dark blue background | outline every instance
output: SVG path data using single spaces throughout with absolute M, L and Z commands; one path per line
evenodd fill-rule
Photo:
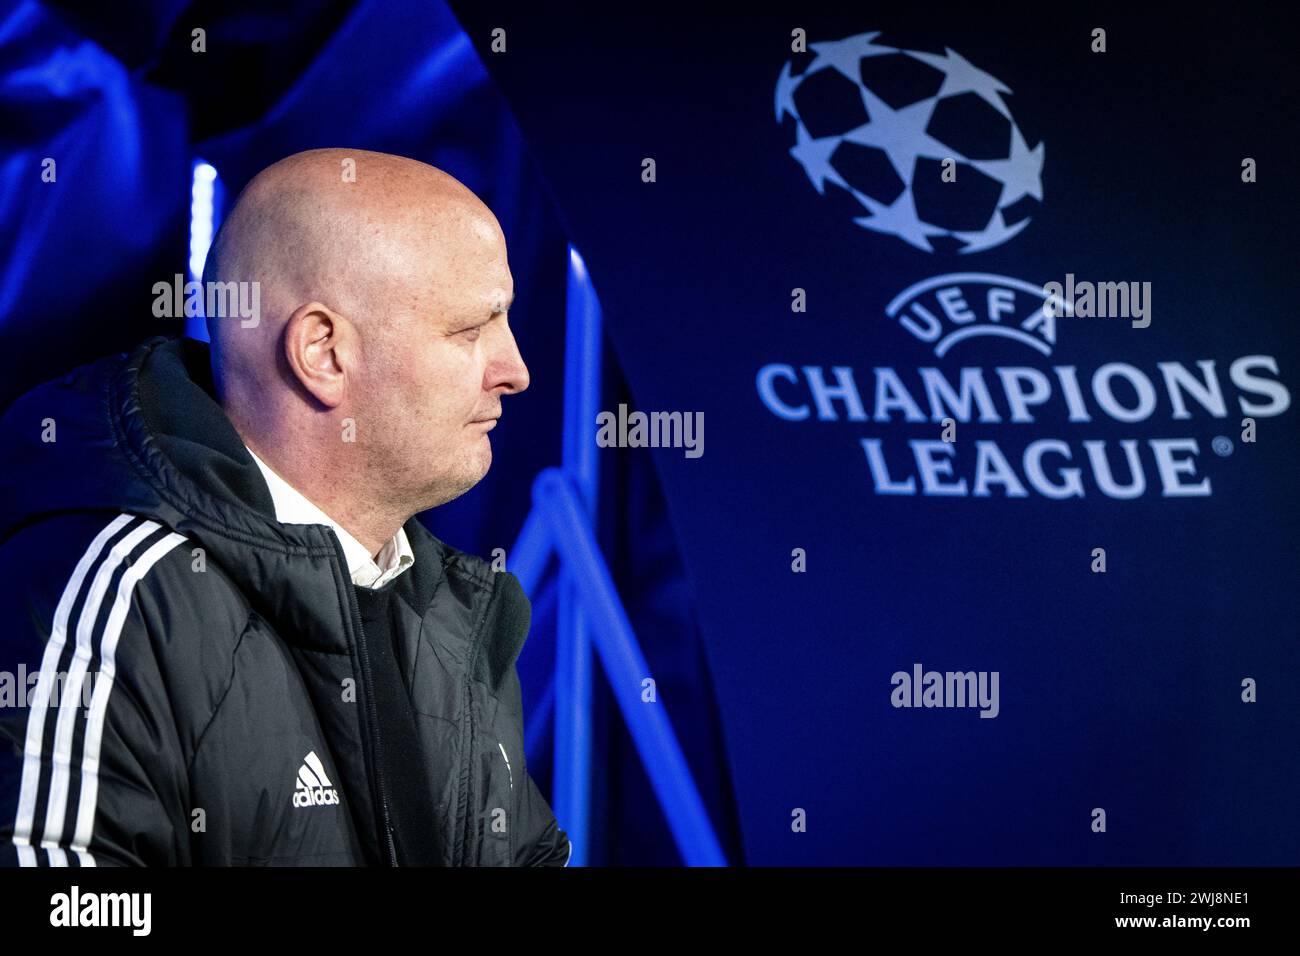
M 750 863 L 1021 864 L 1295 864 L 1300 858 L 1297 678 L 1296 409 L 1259 421 L 1260 441 L 1243 445 L 1229 362 L 1246 354 L 1273 355 L 1293 397 L 1299 382 L 1295 327 L 1296 82 L 1286 33 L 1256 10 L 1203 19 L 1094 9 L 1084 15 L 1026 6 L 763 12 L 508 17 L 456 5 L 510 102 L 574 240 L 585 251 L 639 408 L 704 410 L 707 450 L 700 460 L 654 451 L 700 607 Z M 1048 411 L 1037 424 L 962 425 L 968 483 L 972 437 L 998 439 L 1011 457 L 1031 438 L 1100 439 L 1140 438 L 1150 485 L 1157 484 L 1145 439 L 1196 437 L 1198 474 L 1212 476 L 1212 497 L 1109 500 L 1096 491 L 1072 500 L 877 497 L 858 438 L 939 438 L 935 424 L 781 421 L 759 402 L 753 377 L 768 362 L 852 367 L 870 409 L 872 366 L 893 366 L 912 386 L 917 366 L 983 366 L 997 395 L 994 366 L 1133 364 L 1159 380 L 1155 362 L 1216 359 L 1230 414 L 1175 422 L 1163 395 L 1151 420 L 1129 426 L 1098 415 L 1085 427 Z M 1045 140 L 1044 203 L 1019 238 L 977 255 L 928 254 L 862 229 L 815 192 L 788 152 L 794 131 L 773 121 L 773 92 L 795 25 L 816 42 L 881 29 L 897 45 L 941 51 L 946 44 L 1003 81 L 1030 145 Z M 973 339 L 941 361 L 885 318 L 884 305 L 914 280 L 969 269 L 1043 282 L 1064 277 L 1152 281 L 1155 316 L 1149 329 L 1100 318 L 1064 324 L 1050 363 L 1016 343 Z M 990 721 L 972 711 L 892 709 L 890 675 L 919 661 L 936 670 L 999 670 L 1002 714 Z M 491 55 L 486 37 L 493 26 L 511 27 L 509 53 Z M 1213 456 L 1208 442 L 1221 433 L 1235 438 L 1232 458 Z M 1108 53 L 1089 52 L 1092 27 L 1108 29 Z M 808 289 L 808 313 L 790 313 L 792 288 Z M 1259 681 L 1259 703 L 1239 700 L 1244 676 Z M 808 550 L 807 574 L 790 572 L 791 548 Z M 1242 184 L 1240 162 L 1255 157 L 1261 181 Z M 1092 548 L 1107 549 L 1108 573 L 1090 573 Z M 1092 808 L 1106 808 L 1108 832 L 1090 832 Z M 808 833 L 791 832 L 791 810 L 807 809 Z M 641 160 L 656 159 L 657 183 L 641 182 Z

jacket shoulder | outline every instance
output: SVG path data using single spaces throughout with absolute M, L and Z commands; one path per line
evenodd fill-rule
M 232 581 L 216 566 L 208 563 L 196 543 L 156 520 L 127 512 L 86 511 L 59 513 L 23 527 L 0 545 L 0 620 L 6 624 L 0 643 L 0 660 L 20 659 L 46 643 L 52 633 L 65 633 L 84 618 L 86 628 L 148 631 L 155 655 L 164 656 L 197 639 L 232 646 L 248 623 L 250 608 Z

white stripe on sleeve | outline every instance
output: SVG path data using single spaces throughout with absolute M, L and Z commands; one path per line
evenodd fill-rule
M 122 576 L 114 603 L 107 620 L 100 650 L 100 673 L 94 687 L 83 751 L 78 812 L 72 850 L 85 853 L 92 838 L 99 781 L 98 770 L 106 713 L 116 671 L 116 652 L 135 586 L 156 562 L 186 539 L 182 534 L 171 533 L 150 547 Z
M 156 522 L 145 521 L 118 542 L 99 565 L 90 587 L 76 626 L 76 643 L 74 655 L 62 685 L 52 758 L 53 765 L 41 846 L 50 848 L 52 862 L 56 855 L 55 850 L 63 843 L 70 778 L 74 730 L 81 712 L 80 707 L 88 667 L 94 651 L 95 630 L 104 596 L 116 571 L 138 545 L 161 526 Z M 122 581 L 130 574 L 133 568 L 124 573 Z M 102 658 L 99 678 L 103 677 Z
M 79 561 L 61 596 L 54 615 L 52 631 L 45 645 L 36 692 L 31 700 L 26 731 L 23 768 L 12 839 L 18 850 L 20 866 L 37 866 L 37 856 L 30 844 L 35 813 L 35 806 L 41 771 L 44 729 L 50 688 L 54 681 L 66 639 L 68 619 L 83 581 L 97 560 L 106 542 L 125 526 L 135 519 L 134 515 L 124 514 L 116 518 L 94 538 Z

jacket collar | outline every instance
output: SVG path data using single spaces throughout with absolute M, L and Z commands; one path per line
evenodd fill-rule
M 245 443 L 245 447 L 264 477 L 273 501 L 276 519 L 282 524 L 322 524 L 332 529 L 343 547 L 349 574 L 355 584 L 371 588 L 380 587 L 406 570 L 412 564 L 414 558 L 405 530 L 399 527 L 396 533 L 383 547 L 376 558 L 345 528 L 278 474 Z
M 286 638 L 317 650 L 346 654 L 350 612 L 345 589 L 352 586 L 345 555 L 337 537 L 326 524 L 280 524 L 267 482 L 228 417 L 215 400 L 207 344 L 195 340 L 155 338 L 143 343 L 126 361 L 109 386 L 109 417 L 126 457 L 156 497 L 155 513 L 163 520 L 194 541 L 255 601 L 256 609 L 275 623 Z M 447 549 L 413 517 L 404 526 L 414 561 L 425 573 L 410 576 L 398 593 L 420 614 L 432 600 Z

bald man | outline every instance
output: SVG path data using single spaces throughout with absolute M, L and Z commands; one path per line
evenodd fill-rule
M 0 796 L 0 863 L 23 865 L 567 865 L 572 847 L 526 767 L 516 660 L 529 631 L 530 605 L 515 577 L 437 540 L 414 516 L 469 491 L 486 474 L 504 395 L 525 391 L 529 377 L 507 321 L 514 290 L 502 231 L 489 209 L 455 178 L 414 160 L 359 149 L 300 152 L 266 168 L 245 187 L 217 237 L 204 276 L 206 287 L 254 289 L 255 316 L 208 315 L 211 348 L 193 340 L 153 338 L 132 352 L 83 367 L 18 399 L 0 425 L 0 668 L 22 678 L 0 684 Z

